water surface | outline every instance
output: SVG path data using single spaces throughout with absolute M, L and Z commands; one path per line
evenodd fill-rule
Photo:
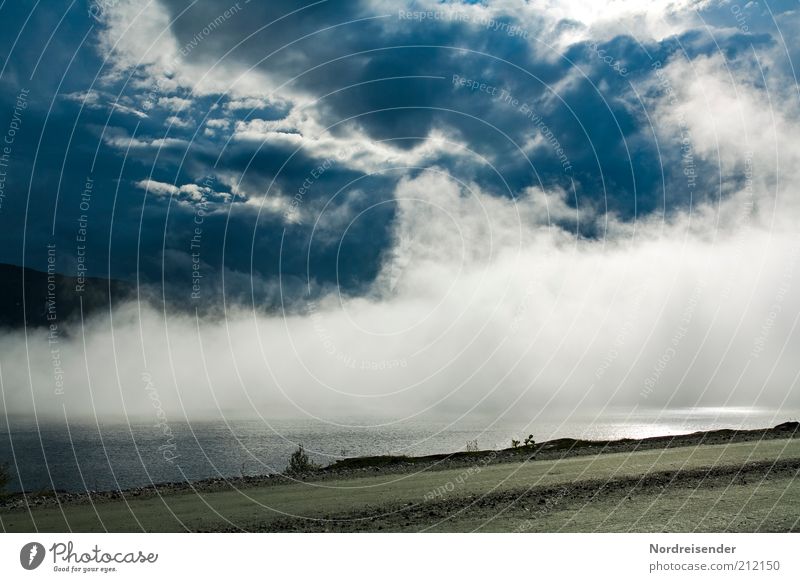
M 289 455 L 301 442 L 318 463 L 326 464 L 343 457 L 384 454 L 420 455 L 464 450 L 467 442 L 477 440 L 480 449 L 507 448 L 512 438 L 521 439 L 531 433 L 538 442 L 561 437 L 596 439 L 635 438 L 680 434 L 720 428 L 761 428 L 800 418 L 798 412 L 742 408 L 695 408 L 685 409 L 604 412 L 601 416 L 568 416 L 552 421 L 460 420 L 456 422 L 417 420 L 379 425 L 374 419 L 341 419 L 334 423 L 314 420 L 220 420 L 196 422 L 170 422 L 171 439 L 153 422 L 47 422 L 13 421 L 0 425 L 0 463 L 5 463 L 15 478 L 10 489 L 34 491 L 48 488 L 75 491 L 127 488 L 153 483 L 281 472 L 286 465 Z

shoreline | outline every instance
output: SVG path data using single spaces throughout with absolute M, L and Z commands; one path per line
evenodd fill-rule
M 640 439 L 590 440 L 561 438 L 534 444 L 495 450 L 465 451 L 419 456 L 400 456 L 384 455 L 357 457 L 340 460 L 301 475 L 269 474 L 253 476 L 217 477 L 185 482 L 165 482 L 124 489 L 81 492 L 56 491 L 12 492 L 0 497 L 0 509 L 10 510 L 67 504 L 74 505 L 189 493 L 199 494 L 305 482 L 354 479 L 368 477 L 434 472 L 469 467 L 556 460 L 574 457 L 628 453 L 660 449 L 664 450 L 677 448 L 771 440 L 800 438 L 800 422 L 787 421 L 770 428 L 741 430 L 731 429 L 719 429 L 676 435 L 648 437 Z

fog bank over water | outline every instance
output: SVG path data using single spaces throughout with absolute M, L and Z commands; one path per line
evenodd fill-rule
M 147 305 L 123 304 L 113 311 L 113 327 L 106 316 L 92 320 L 53 346 L 39 329 L 5 334 L 0 341 L 4 408 L 8 414 L 107 418 L 160 416 L 175 420 L 249 416 L 332 419 L 344 416 L 391 418 L 484 415 L 530 420 L 553 411 L 599 414 L 605 407 L 662 407 L 733 406 L 797 409 L 798 338 L 800 238 L 781 228 L 764 228 L 760 218 L 714 231 L 714 222 L 729 209 L 702 208 L 664 223 L 643 223 L 637 227 L 609 222 L 607 239 L 588 241 L 548 225 L 546 212 L 569 212 L 558 197 L 531 190 L 514 202 L 467 190 L 442 173 L 428 172 L 399 184 L 396 241 L 371 292 L 365 297 L 344 297 L 334 292 L 315 302 L 296 302 L 286 316 L 256 314 L 241 305 L 231 308 L 223 321 L 164 314 Z M 53 348 L 57 348 L 65 385 L 63 395 L 55 394 Z
M 52 88 L 54 127 L 32 123 L 51 114 L 31 99 L 29 134 L 16 138 L 16 174 L 4 209 L 9 224 L 26 229 L 0 229 L 4 262 L 32 266 L 56 238 L 60 265 L 70 265 L 83 242 L 87 264 L 180 289 L 207 284 L 224 278 L 231 295 L 221 318 L 129 302 L 53 338 L 38 328 L 0 334 L 0 417 L 157 420 L 158 425 L 224 417 L 336 420 L 351 417 L 378 424 L 417 418 L 539 419 L 602 414 L 607 410 L 743 407 L 778 411 L 799 409 L 800 207 L 800 115 L 793 48 L 784 43 L 799 26 L 792 7 L 773 13 L 748 3 L 746 31 L 726 4 L 659 3 L 648 12 L 635 3 L 589 10 L 580 2 L 550 14 L 537 6 L 453 4 L 472 18 L 457 22 L 411 22 L 380 2 L 313 4 L 280 25 L 284 3 L 248 3 L 189 55 L 178 50 L 229 6 L 209 1 L 188 7 L 166 0 L 143 6 L 127 1 L 102 16 L 82 74 L 68 93 Z M 518 25 L 531 36 L 490 35 L 476 18 L 493 16 Z M 85 212 L 69 187 L 85 184 L 89 166 L 97 175 L 91 206 Z M 28 167 L 40 143 L 52 144 L 56 164 Z M 65 78 L 50 71 L 39 75 L 41 103 L 49 103 L 47 80 Z M 93 219 L 84 242 L 75 239 L 83 212 Z M 90 132 L 59 146 L 52 135 L 71 136 L 70 131 Z M 252 284 L 264 305 L 242 303 Z M 17 78 L 34 78 L 25 68 L 14 68 Z

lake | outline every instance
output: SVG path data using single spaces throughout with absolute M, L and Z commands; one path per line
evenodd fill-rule
M 414 419 L 399 422 L 358 419 L 341 419 L 337 421 L 303 420 L 222 419 L 193 422 L 169 422 L 169 434 L 153 422 L 133 422 L 97 423 L 90 421 L 37 423 L 16 420 L 0 425 L 0 463 L 6 464 L 14 479 L 10 489 L 33 491 L 49 488 L 73 491 L 123 489 L 153 483 L 281 472 L 300 442 L 318 463 L 325 464 L 344 457 L 385 454 L 420 455 L 464 450 L 468 441 L 477 440 L 480 449 L 507 448 L 512 438 L 521 440 L 530 433 L 538 442 L 561 437 L 596 439 L 635 438 L 686 433 L 719 428 L 761 428 L 800 418 L 797 411 L 780 411 L 746 408 L 688 408 L 664 410 L 607 411 L 598 417 L 566 415 L 562 418 L 548 422 L 464 419 L 453 422 Z

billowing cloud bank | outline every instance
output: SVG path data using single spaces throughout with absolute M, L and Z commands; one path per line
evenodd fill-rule
M 405 15 L 383 2 L 325 5 L 295 26 L 268 25 L 297 6 L 231 8 L 214 2 L 188 10 L 182 2 L 163 1 L 143 7 L 121 1 L 103 13 L 97 42 L 111 56 L 98 85 L 150 120 L 171 119 L 166 133 L 116 121 L 95 137 L 115 155 L 138 149 L 138 158 L 126 174 L 139 238 L 124 236 L 116 247 L 123 256 L 134 251 L 137 268 L 174 277 L 190 309 L 165 312 L 149 304 L 126 304 L 51 344 L 42 331 L 14 332 L 0 338 L 4 407 L 10 414 L 152 415 L 153 403 L 171 419 L 227 415 L 402 418 L 426 414 L 503 414 L 529 419 L 549 409 L 599 411 L 605 407 L 744 406 L 797 409 L 800 234 L 798 92 L 792 64 L 797 48 L 784 44 L 800 19 L 785 7 L 706 2 L 661 4 L 613 3 L 613 12 L 583 3 L 556 3 L 548 10 L 502 2 L 484 6 L 417 2 Z M 192 265 L 209 280 L 200 284 L 224 309 L 224 317 L 195 316 L 186 282 Z M 196 218 L 202 215 L 202 255 L 194 262 L 189 243 Z M 69 93 L 100 112 L 108 96 Z M 66 380 L 63 395 L 54 388 L 56 367 Z

